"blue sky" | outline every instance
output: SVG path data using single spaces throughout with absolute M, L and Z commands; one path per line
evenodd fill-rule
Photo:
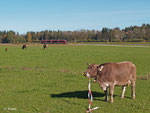
M 12 30 L 21 33 L 26 33 L 27 31 L 31 31 L 54 30 L 71 30 L 90 29 L 101 30 L 103 27 L 112 28 L 118 27 L 122 29 L 123 28 L 128 27 L 132 25 L 136 25 L 140 26 L 144 23 L 150 23 L 150 0 L 0 0 L 0 29 L 1 31 L 6 30 Z

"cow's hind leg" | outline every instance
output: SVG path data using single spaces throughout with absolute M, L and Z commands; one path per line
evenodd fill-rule
M 114 85 L 111 85 L 110 88 L 110 102 L 113 103 L 113 97 L 114 89 Z
M 136 82 L 134 81 L 132 81 L 132 85 L 131 89 L 132 91 L 131 96 L 132 94 L 132 99 L 135 99 L 135 86 Z
M 122 95 L 121 97 L 123 100 L 125 92 L 126 88 L 126 86 L 122 86 Z

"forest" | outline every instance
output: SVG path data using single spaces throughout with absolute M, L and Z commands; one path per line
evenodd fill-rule
M 83 29 L 71 31 L 63 31 L 57 30 L 59 31 L 51 30 L 46 30 L 37 32 L 31 31 L 28 32 L 24 34 L 19 34 L 19 33 L 12 30 L 8 31 L 0 31 L 0 43 L 21 43 L 30 42 L 28 43 L 35 42 L 39 42 L 42 40 L 61 39 L 67 40 L 69 42 L 150 42 L 150 24 L 143 24 L 140 26 L 133 26 L 127 27 L 123 29 L 118 28 L 118 27 L 111 29 L 105 27 L 100 30 L 89 30 Z

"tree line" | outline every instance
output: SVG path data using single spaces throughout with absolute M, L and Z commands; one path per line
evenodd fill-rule
M 63 39 L 68 41 L 69 42 L 150 42 L 150 24 L 143 24 L 140 26 L 133 26 L 127 27 L 121 30 L 121 29 L 117 27 L 112 29 L 106 28 L 106 27 L 101 30 L 86 30 L 84 29 L 72 31 L 59 31 L 61 30 L 55 31 L 47 30 L 38 32 L 34 32 L 32 31 L 25 34 L 19 34 L 18 32 L 10 31 L 0 31 L 0 43 L 16 43 L 35 42 L 39 42 L 42 40 L 50 40 L 54 39 L 58 40 Z

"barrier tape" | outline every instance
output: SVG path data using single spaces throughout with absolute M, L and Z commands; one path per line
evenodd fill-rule
M 88 89 L 89 91 L 88 92 L 89 104 L 89 110 L 85 113 L 92 113 L 92 110 L 95 110 L 99 108 L 100 107 L 96 107 L 92 109 L 91 110 L 91 106 L 93 99 L 93 98 L 91 90 L 91 85 L 90 78 L 89 76 L 89 80 Z

